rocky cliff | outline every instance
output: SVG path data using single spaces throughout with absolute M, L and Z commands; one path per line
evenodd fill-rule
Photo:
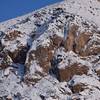
M 66 0 L 61 2 L 41 9 L 33 12 L 29 14 L 4 22 L 0 23 L 0 100 L 100 100 L 100 21 L 99 23 L 100 17 L 100 4 L 99 0 Z

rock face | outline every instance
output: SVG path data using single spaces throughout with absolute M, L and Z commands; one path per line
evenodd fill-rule
M 14 100 L 100 100 L 100 42 L 100 15 L 99 11 L 100 7 L 100 3 L 96 0 L 66 0 L 61 2 L 34 12 L 27 15 L 10 20 L 6 22 L 0 23 L 0 100 L 9 100 L 7 99 Z
M 91 32 L 93 33 L 87 32 L 84 31 L 83 33 L 79 32 L 78 31 L 78 26 L 74 25 L 69 29 L 69 30 L 67 38 L 64 44 L 64 46 L 66 49 L 66 50 L 70 51 L 74 51 L 75 52 L 81 56 L 86 56 L 99 54 L 100 53 L 100 49 L 99 46 L 97 48 L 97 44 L 98 45 L 100 44 L 99 42 L 100 40 L 99 39 L 99 36 L 100 38 L 99 33 L 95 32 L 96 33 Z M 95 37 L 96 38 L 98 38 L 98 39 L 95 39 L 95 41 L 91 40 Z
M 3 38 L 1 42 L 2 44 L 5 48 L 5 49 L 8 53 L 8 54 L 12 59 L 14 63 L 25 63 L 26 58 L 26 54 L 29 48 L 27 41 L 26 43 L 22 43 L 25 41 L 20 41 L 21 37 L 22 39 L 24 35 L 25 37 L 25 34 L 20 32 L 21 31 L 14 30 L 14 31 L 7 33 Z
M 92 40 L 94 36 L 97 36 L 97 34 L 99 39 L 99 34 L 97 33 L 83 33 L 83 35 L 80 35 L 77 43 L 78 43 L 77 46 L 76 51 L 81 51 L 80 52 L 80 55 L 84 56 L 95 55 L 100 53 L 100 48 L 96 46 L 99 44 L 98 40 L 94 41 Z M 82 50 L 83 48 L 83 52 Z M 79 49 L 80 49 L 81 50 L 79 50 Z
M 56 77 L 59 81 L 68 81 L 75 75 L 84 75 L 82 74 L 88 75 L 90 70 L 92 70 L 91 63 L 90 63 L 85 60 L 78 57 L 75 53 L 71 51 L 66 53 L 66 50 L 61 48 L 59 48 L 56 52 L 54 57 L 51 63 L 51 66 L 50 73 Z
M 7 40 L 10 41 L 15 40 L 18 36 L 19 38 L 22 33 L 19 31 L 14 30 L 14 31 L 7 34 L 6 35 L 4 39 L 7 41 Z
M 77 41 L 75 51 L 81 55 L 83 56 L 87 54 L 84 53 L 86 53 L 86 49 L 85 51 L 84 49 L 90 39 L 91 33 L 83 33 L 79 35 L 76 41 Z M 88 48 L 89 48 L 89 47 L 88 46 Z M 87 55 L 88 57 L 88 54 Z
M 11 52 L 9 51 L 8 53 L 9 55 L 12 59 L 14 63 L 20 63 L 24 64 L 26 59 L 26 55 L 29 48 L 28 46 L 26 47 L 19 47 L 19 49 L 14 51 L 15 52 Z
M 70 66 L 65 68 L 66 69 L 60 69 L 59 71 L 60 77 L 60 81 L 68 81 L 75 75 L 81 75 L 86 74 L 87 76 L 89 69 L 87 66 L 77 65 L 79 64 L 74 64 Z
M 36 50 L 32 49 L 34 50 L 31 49 L 29 52 L 29 56 L 26 63 L 27 68 L 33 64 L 31 63 L 33 60 L 37 60 L 40 67 L 42 68 L 44 72 L 48 73 L 51 66 L 50 62 L 53 58 L 54 53 L 55 49 L 57 49 L 61 43 L 62 42 L 62 38 L 56 35 L 56 34 L 54 35 L 52 37 L 48 37 L 51 39 L 50 40 L 49 46 L 45 46 L 44 48 L 44 45 L 40 45 L 36 47 Z
M 99 90 L 97 89 L 99 85 L 99 81 L 96 81 L 95 78 L 94 78 L 90 76 L 89 76 L 86 78 L 86 76 L 87 75 L 83 75 L 81 76 L 74 76 L 70 82 L 69 84 L 72 86 L 70 88 L 72 89 L 73 93 L 75 93 L 74 97 L 73 95 L 72 98 L 75 99 L 80 99 L 84 98 L 85 99 L 89 99 L 90 97 L 90 96 L 95 100 L 96 98 L 100 98 L 100 97 L 97 97 L 93 96 L 97 94 L 94 94 L 90 93 L 92 92 L 96 93 L 95 92 Z M 78 94 L 76 93 L 82 94 L 79 96 L 75 95 Z M 85 96 L 86 97 L 83 97 L 83 93 Z M 95 80 L 94 81 L 94 83 L 91 81 Z M 85 81 L 84 79 L 85 77 L 86 79 Z M 90 94 L 88 94 L 89 91 Z M 78 80 L 79 79 L 81 80 Z M 92 89 L 91 87 L 92 86 Z M 94 84 L 94 86 L 93 85 Z
M 8 67 L 12 64 L 12 61 L 10 57 L 8 56 L 10 55 L 6 55 L 8 54 L 4 52 L 0 52 L 0 69 L 4 69 Z

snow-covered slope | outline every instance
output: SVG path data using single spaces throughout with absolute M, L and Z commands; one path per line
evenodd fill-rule
M 50 6 L 49 6 L 23 16 L 0 23 L 0 100 L 57 100 L 100 100 L 100 21 L 99 23 L 100 17 L 100 0 L 66 0 Z

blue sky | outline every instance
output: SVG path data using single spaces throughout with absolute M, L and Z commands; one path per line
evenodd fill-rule
M 43 7 L 47 5 L 49 5 L 60 1 L 64 1 L 62 0 L 0 0 L 0 22 L 13 18 L 15 18 L 15 17 L 23 15 L 32 11 Z

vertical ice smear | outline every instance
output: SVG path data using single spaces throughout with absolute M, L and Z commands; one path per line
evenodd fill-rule
M 69 23 L 67 23 L 69 22 L 65 23 L 64 28 L 64 42 L 67 38 L 67 37 L 69 29 Z
M 68 39 L 67 38 L 68 33 L 69 31 L 70 23 L 73 19 L 74 20 L 73 16 L 69 15 L 66 17 L 66 22 L 64 24 L 64 40 Z

